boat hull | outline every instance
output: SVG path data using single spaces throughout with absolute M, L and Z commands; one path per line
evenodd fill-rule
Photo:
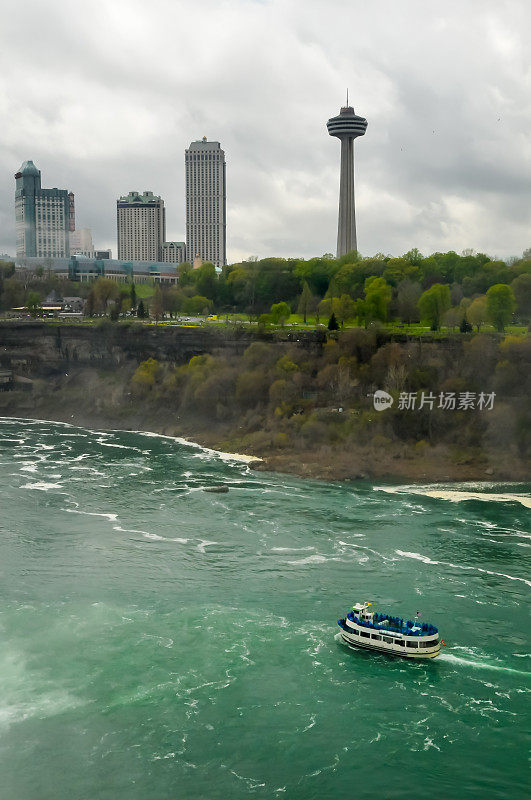
M 361 642 L 358 638 L 354 639 L 343 631 L 341 631 L 340 635 L 343 642 L 350 647 L 358 649 L 363 649 L 388 655 L 414 660 L 418 660 L 431 659 L 437 657 L 440 653 L 441 646 L 440 642 L 432 648 L 426 649 L 422 651 L 409 652 L 405 652 L 404 649 L 392 644 L 374 644 L 371 642 Z

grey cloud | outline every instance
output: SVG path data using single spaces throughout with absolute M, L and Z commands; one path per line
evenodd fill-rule
M 363 253 L 402 253 L 414 245 L 425 251 L 471 247 L 500 255 L 516 254 L 530 245 L 529 170 L 529 63 L 524 36 L 531 22 L 531 10 L 525 0 L 448 2 L 441 6 L 419 0 L 386 0 L 370 5 L 362 0 L 273 0 L 259 3 L 242 0 L 177 1 L 89 0 L 77 5 L 61 0 L 4 1 L 0 106 L 3 123 L 0 139 L 0 251 L 14 252 L 13 174 L 23 160 L 32 157 L 42 171 L 44 185 L 71 188 L 76 194 L 78 226 L 92 227 L 97 245 L 115 247 L 115 199 L 128 189 L 151 189 L 165 198 L 169 238 L 184 238 L 184 148 L 202 134 L 220 141 L 227 154 L 229 259 L 234 260 L 250 255 L 310 256 L 335 249 L 339 160 L 338 142 L 327 136 L 325 122 L 343 103 L 347 84 L 357 112 L 369 119 L 367 135 L 356 142 L 356 182 L 359 242 Z

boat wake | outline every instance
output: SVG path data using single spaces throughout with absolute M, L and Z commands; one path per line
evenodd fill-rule
M 531 677 L 531 673 L 504 666 L 499 664 L 493 664 L 488 662 L 478 661 L 462 658 L 451 653 L 444 652 L 438 657 L 437 662 L 441 664 L 441 662 L 475 668 L 516 674 L 528 677 Z

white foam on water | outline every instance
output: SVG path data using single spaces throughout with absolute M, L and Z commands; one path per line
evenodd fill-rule
M 339 540 L 338 545 L 343 546 L 350 547 L 358 549 L 365 550 L 376 555 L 386 562 L 389 561 L 396 561 L 396 559 L 392 557 L 383 555 L 383 554 L 369 547 L 364 545 L 360 545 L 352 543 L 349 543 Z
M 400 556 L 417 560 L 427 564 L 448 566 L 457 569 L 468 571 L 476 571 L 494 576 L 506 578 L 510 580 L 522 582 L 531 587 L 531 581 L 525 579 L 520 577 L 510 575 L 506 573 L 501 573 L 485 569 L 480 567 L 467 565 L 457 565 L 450 562 L 446 562 L 433 560 L 428 557 L 421 554 L 398 550 L 394 550 Z
M 113 530 L 121 532 L 140 534 L 146 538 L 153 540 L 160 541 L 177 542 L 175 543 L 185 544 L 189 542 L 189 539 L 185 538 L 175 537 L 177 538 L 166 537 L 150 532 L 142 530 L 136 529 L 127 529 L 120 526 L 113 526 Z
M 308 551 L 315 550 L 315 547 L 311 546 L 306 547 L 272 547 L 270 552 L 295 552 Z
M 85 515 L 101 517 L 106 518 L 110 521 L 118 521 L 118 515 L 113 513 L 93 512 L 89 512 L 76 509 L 63 509 L 68 513 L 73 513 Z
M 201 540 L 196 549 L 200 552 L 204 554 L 206 553 L 206 552 L 205 548 L 210 545 L 213 545 L 220 544 L 219 542 L 206 540 Z
M 495 502 L 512 502 L 519 503 L 527 508 L 531 508 L 531 498 L 529 495 L 512 493 L 494 493 L 467 491 L 463 490 L 435 489 L 424 486 L 409 485 L 396 487 L 375 486 L 374 490 L 394 494 L 417 494 L 437 499 L 441 499 L 453 502 L 461 502 L 471 500 L 475 500 Z
M 284 562 L 292 565 L 301 565 L 321 563 L 329 561 L 336 561 L 341 560 L 336 557 L 329 557 L 319 554 L 315 554 L 306 558 Z
M 1 656 L 0 673 L 0 730 L 30 718 L 44 719 L 77 707 L 81 705 L 82 701 L 65 690 L 51 688 L 51 683 L 36 671 L 28 668 L 24 655 L 20 652 L 3 648 Z
M 101 437 L 95 440 L 102 446 L 114 448 L 119 449 L 130 450 L 138 452 L 143 452 L 138 448 L 104 441 Z
M 48 491 L 54 489 L 59 489 L 63 488 L 63 484 L 52 483 L 43 481 L 38 482 L 25 484 L 20 487 L 22 489 L 27 489 L 43 491 Z
M 197 448 L 207 455 L 213 455 L 227 461 L 236 461 L 246 463 L 264 460 L 258 457 L 244 454 L 231 453 L 227 453 L 209 448 L 182 437 L 172 436 L 145 431 L 129 431 L 150 438 L 159 438 L 169 440 L 188 447 Z M 201 457 L 201 454 L 197 454 L 197 457 Z

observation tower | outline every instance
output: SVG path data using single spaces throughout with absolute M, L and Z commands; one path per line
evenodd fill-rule
M 329 135 L 339 138 L 341 142 L 340 187 L 337 250 L 337 258 L 352 250 L 357 250 L 355 214 L 354 177 L 354 157 L 353 144 L 355 138 L 364 135 L 367 127 L 367 120 L 355 114 L 354 108 L 348 105 L 348 91 L 347 94 L 347 106 L 340 108 L 340 114 L 328 120 L 327 127 Z

